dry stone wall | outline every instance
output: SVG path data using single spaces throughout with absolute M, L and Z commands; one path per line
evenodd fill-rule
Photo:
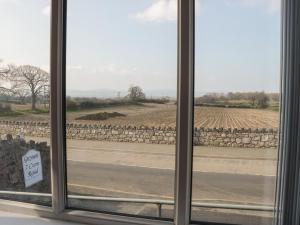
M 23 121 L 0 121 L 0 135 L 5 136 L 6 136 L 6 134 L 20 135 L 36 137 L 50 137 L 50 127 L 49 123 L 45 122 L 41 122 Z
M 159 144 L 175 144 L 176 136 L 176 132 L 175 128 L 169 127 L 151 127 L 141 126 L 139 127 L 127 126 L 93 125 L 72 123 L 66 125 L 66 134 L 68 139 L 93 140 L 120 142 L 140 143 Z M 243 129 L 203 128 L 194 128 L 194 145 L 238 147 L 261 148 L 273 148 L 277 147 L 278 141 L 278 129 Z M 0 134 L 11 133 L 15 135 L 33 136 L 40 137 L 50 137 L 50 128 L 48 123 L 32 122 L 4 121 L 0 121 Z
M 26 143 L 24 139 L 18 138 L 13 139 L 11 134 L 7 134 L 5 140 L 0 140 L 0 190 L 23 191 L 49 193 L 50 193 L 51 189 L 50 156 L 50 149 L 49 145 L 45 142 L 39 143 L 35 143 L 34 141 L 30 141 Z M 25 188 L 24 176 L 23 169 L 22 158 L 30 149 L 34 149 L 40 152 L 41 156 L 42 164 L 43 176 L 43 180 L 32 186 L 28 188 Z

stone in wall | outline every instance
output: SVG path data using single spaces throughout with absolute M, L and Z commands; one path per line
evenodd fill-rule
M 83 124 L 71 123 L 66 125 L 66 135 L 68 139 L 93 140 L 116 142 L 145 143 L 152 144 L 175 144 L 176 138 L 176 129 L 172 127 L 153 127 L 141 126 L 137 127 L 133 126 L 118 126 L 95 124 Z M 276 148 L 278 144 L 278 130 L 274 129 L 247 129 L 243 128 L 239 129 L 209 128 L 194 128 L 194 145 L 229 147 L 254 148 Z M 8 132 L 17 135 L 44 137 L 50 137 L 50 127 L 48 123 L 34 122 L 0 121 L 0 134 Z
M 33 142 L 35 141 L 30 141 L 26 143 L 25 140 L 17 136 L 14 140 L 12 135 L 8 134 L 6 140 L 0 140 L 0 190 L 6 190 L 28 192 L 51 193 L 50 152 L 50 148 L 46 142 L 38 143 Z M 42 161 L 43 171 L 43 181 L 40 182 L 26 189 L 24 180 L 22 160 L 22 156 L 26 154 L 29 149 L 34 149 L 40 152 Z

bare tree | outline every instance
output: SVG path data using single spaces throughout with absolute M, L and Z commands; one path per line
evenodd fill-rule
M 267 108 L 269 106 L 269 102 L 270 100 L 269 96 L 263 92 L 261 92 L 257 94 L 257 104 L 258 108 Z
M 251 102 L 252 106 L 253 107 L 254 107 L 257 101 L 259 94 L 260 93 L 254 92 L 250 92 L 246 94 L 247 96 L 247 98 L 245 99 L 247 99 Z
M 36 104 L 38 96 L 42 94 L 46 87 L 48 90 L 50 77 L 47 72 L 37 67 L 29 65 L 22 65 L 24 66 L 15 67 L 10 73 L 10 78 L 9 78 L 11 82 L 13 87 L 12 88 L 15 94 L 20 96 L 21 94 L 23 95 L 27 93 L 30 93 L 32 106 L 32 110 L 36 110 Z
M 50 83 L 47 84 L 49 85 L 45 85 L 43 89 L 41 94 L 42 96 L 44 106 L 45 110 L 47 108 L 50 108 L 50 104 L 49 106 L 50 100 Z M 47 106 L 48 103 L 48 107 Z
M 131 86 L 128 91 L 128 95 L 129 99 L 132 99 L 130 100 L 135 101 L 142 100 L 146 98 L 145 94 L 142 89 L 143 88 L 141 88 L 138 86 Z
M 18 98 L 21 104 L 25 104 L 26 100 L 31 94 L 30 92 L 27 88 L 23 88 L 24 85 L 16 85 L 13 87 L 12 88 L 11 92 L 13 93 L 14 97 Z
M 2 66 L 1 64 L 0 71 L 0 94 L 4 95 L 8 95 L 11 94 L 11 90 L 8 84 L 9 84 L 9 75 L 12 70 L 13 66 L 12 65 L 6 66 Z M 2 63 L 2 61 L 0 58 L 0 63 Z

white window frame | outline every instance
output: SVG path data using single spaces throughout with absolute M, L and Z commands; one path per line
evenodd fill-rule
M 117 225 L 130 225 L 134 224 L 147 225 L 191 225 L 191 219 L 192 163 L 193 139 L 194 90 L 195 20 L 194 0 L 178 0 L 178 67 L 177 126 L 175 188 L 175 198 L 174 221 L 169 221 L 150 219 L 120 215 L 115 215 L 67 209 L 66 172 L 65 105 L 66 39 L 66 22 L 67 0 L 52 0 L 51 25 L 51 142 L 52 194 L 52 207 L 48 207 L 6 200 L 0 200 L 0 210 L 5 210 L 29 214 L 37 214 L 46 217 L 90 224 Z M 300 14 L 300 0 L 282 0 L 282 39 L 281 62 L 281 94 L 281 140 L 280 144 L 277 189 L 276 208 L 274 216 L 274 225 L 298 225 L 300 221 Z M 210 224 L 204 222 L 199 224 Z

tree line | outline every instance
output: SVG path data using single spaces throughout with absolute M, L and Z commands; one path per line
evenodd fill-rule
M 23 104 L 31 101 L 31 110 L 36 110 L 37 101 L 41 99 L 45 102 L 49 102 L 50 96 L 50 77 L 49 73 L 38 67 L 30 65 L 23 65 L 19 66 L 13 65 L 7 65 L 7 66 L 0 68 L 0 101 L 5 95 Z M 279 93 L 251 92 L 230 92 L 225 94 L 213 93 L 208 94 L 195 98 L 195 105 L 202 105 L 226 107 L 237 107 L 260 108 L 266 108 L 270 106 L 270 102 L 279 102 Z M 113 101 L 92 100 L 92 98 L 86 99 L 67 98 L 67 104 L 69 104 L 70 108 L 92 108 L 107 105 L 117 105 L 130 102 L 139 103 L 155 103 L 164 104 L 168 102 L 169 98 L 161 98 L 153 99 L 146 98 L 146 94 L 140 86 L 131 85 L 128 90 L 128 94 L 122 98 L 111 100 Z
M 135 85 L 131 85 L 128 90 L 126 95 L 122 97 L 118 93 L 118 97 L 114 98 L 105 98 L 107 99 L 92 97 L 72 97 L 68 96 L 66 100 L 67 108 L 67 110 L 79 110 L 88 109 L 101 108 L 117 106 L 134 105 L 142 105 L 143 103 L 147 103 L 164 104 L 170 102 L 169 98 L 165 97 L 157 98 L 147 98 L 145 93 L 143 89 L 139 86 Z
M 266 108 L 270 106 L 270 102 L 273 102 L 278 103 L 279 101 L 279 93 L 275 93 L 255 92 L 231 92 L 224 94 L 216 93 L 212 93 L 204 95 L 200 97 L 195 98 L 195 105 L 220 105 L 226 107 L 226 106 L 231 107 L 229 106 L 236 107 L 255 108 Z

